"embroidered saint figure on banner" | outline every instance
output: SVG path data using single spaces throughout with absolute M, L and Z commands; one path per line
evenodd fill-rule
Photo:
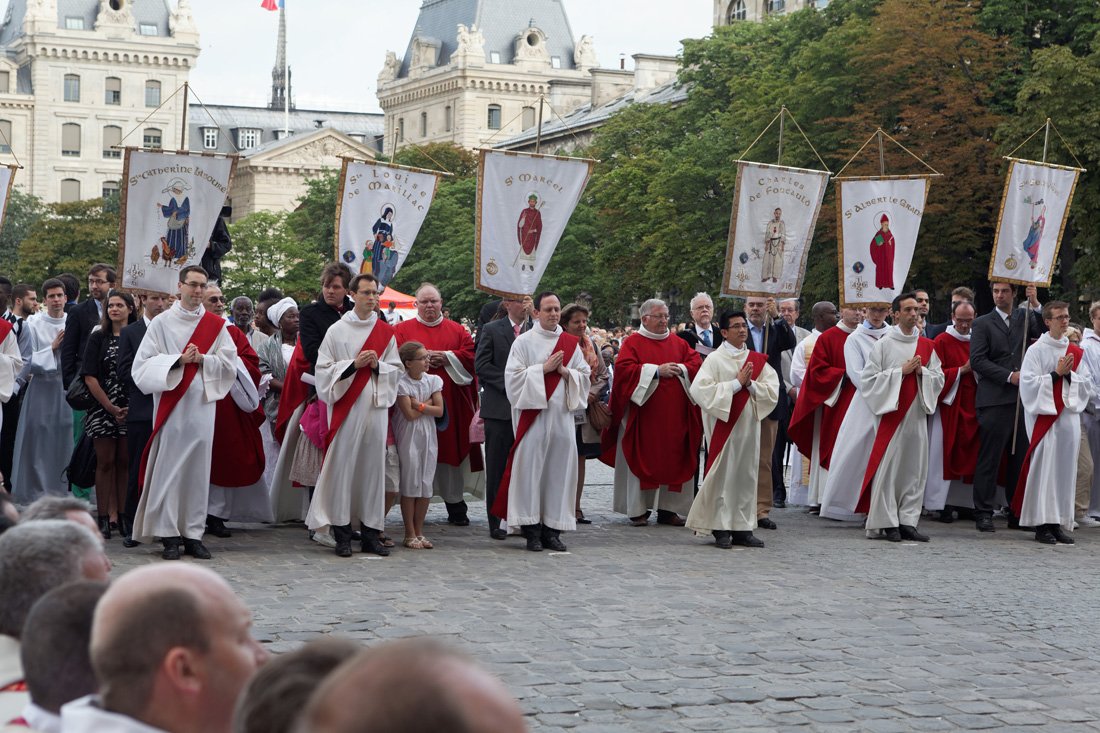
M 394 216 L 394 207 L 387 203 L 383 208 L 381 214 L 372 227 L 373 238 L 369 243 L 363 254 L 360 272 L 373 274 L 378 278 L 382 287 L 386 287 L 396 273 L 398 254 L 396 248 L 396 243 L 393 224 Z
M 884 212 L 879 219 L 880 230 L 875 233 L 870 245 L 870 258 L 875 265 L 875 288 L 894 289 L 893 275 L 894 267 L 895 241 L 890 229 L 890 219 Z
M 517 225 L 517 234 L 519 246 L 521 251 L 516 259 L 522 260 L 520 265 L 521 269 L 530 268 L 533 272 L 536 258 L 536 252 L 542 235 L 542 218 L 540 210 L 542 203 L 536 193 L 528 193 L 527 206 L 520 214 Z
M 161 216 L 166 219 L 166 235 L 160 239 L 159 256 L 155 246 L 151 258 L 154 263 L 159 259 L 163 259 L 165 266 L 184 263 L 187 259 L 189 247 L 189 226 L 191 211 L 190 199 L 184 194 L 191 187 L 180 178 L 174 178 L 161 193 L 168 193 L 171 197 L 167 204 L 156 204 Z
M 777 283 L 783 271 L 783 257 L 785 249 L 786 235 L 786 226 L 782 218 L 782 208 L 774 208 L 773 219 L 766 224 L 764 243 L 764 255 L 762 259 L 762 274 L 761 281 Z
M 1046 221 L 1046 207 L 1042 198 L 1034 202 L 1029 196 L 1024 203 L 1031 203 L 1031 222 L 1029 230 L 1022 244 L 1023 248 L 1030 260 L 1030 265 L 1033 269 L 1037 266 L 1041 241 Z M 1037 206 L 1042 207 L 1037 218 L 1034 213 Z

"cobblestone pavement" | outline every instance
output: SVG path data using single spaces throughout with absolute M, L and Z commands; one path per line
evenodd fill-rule
M 594 523 L 564 536 L 570 553 L 528 553 L 519 538 L 490 541 L 482 504 L 471 504 L 471 527 L 449 527 L 441 507 L 432 506 L 426 531 L 437 549 L 419 552 L 398 547 L 387 559 L 358 554 L 348 561 L 309 541 L 301 527 L 247 528 L 224 540 L 207 540 L 215 559 L 207 565 L 226 576 L 255 612 L 256 634 L 275 651 L 285 651 L 320 634 L 340 634 L 369 643 L 415 634 L 435 634 L 476 656 L 504 679 L 527 711 L 533 730 L 618 731 L 766 730 L 894 732 L 992 728 L 1070 731 L 1100 731 L 1100 648 L 1090 631 L 1100 622 L 1096 567 L 1100 552 L 1100 529 L 1080 529 L 1075 546 L 1044 547 L 999 522 L 996 534 L 977 534 L 971 522 L 921 523 L 931 544 L 870 542 L 857 526 L 818 519 L 796 509 L 774 510 L 778 531 L 757 530 L 767 548 L 720 550 L 682 527 L 630 527 L 611 511 L 610 471 L 592 461 L 584 505 Z M 126 551 L 111 541 L 116 571 L 159 560 L 154 547 Z M 395 510 L 388 532 L 402 536 Z

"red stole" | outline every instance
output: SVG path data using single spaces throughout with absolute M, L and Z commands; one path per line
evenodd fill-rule
M 788 434 L 799 450 L 809 460 L 812 455 L 814 430 L 814 416 L 818 408 L 823 409 L 819 435 L 819 462 L 822 467 L 828 468 L 839 427 L 855 392 L 854 386 L 847 378 L 845 370 L 844 345 L 849 333 L 836 325 L 819 335 L 813 349 L 803 384 L 800 388 L 788 430 Z M 825 403 L 839 385 L 841 390 L 836 404 L 830 408 Z
M 1033 453 L 1046 434 L 1062 414 L 1064 407 L 1064 401 L 1061 389 L 1064 377 L 1058 377 L 1053 386 L 1053 395 L 1056 415 L 1038 415 L 1034 425 L 1029 445 L 1021 469 L 1018 482 L 1012 500 L 1012 511 L 1018 518 L 1021 512 Z M 1073 355 L 1073 372 L 1078 368 L 1083 355 L 1083 349 L 1070 342 L 1067 346 L 1067 353 Z
M 13 324 L 5 318 L 0 318 L 0 343 L 13 331 Z
M 310 363 L 306 358 L 299 338 L 293 350 L 291 360 L 286 370 L 276 418 L 274 436 L 279 443 L 283 441 L 289 421 L 298 407 L 304 403 L 308 397 L 308 387 L 302 380 L 302 375 L 309 373 Z M 282 338 L 278 333 L 271 338 Z
M 356 401 L 370 380 L 373 370 L 367 367 L 356 370 L 349 388 L 333 405 L 326 442 L 326 452 L 342 424 L 350 413 Z M 373 350 L 381 358 L 394 334 L 393 328 L 382 318 L 378 318 L 360 351 Z
M 960 480 L 972 484 L 978 452 L 973 448 L 978 445 L 978 427 L 975 403 L 976 395 L 976 382 L 973 373 L 961 374 L 959 368 L 969 360 L 969 342 L 961 341 L 945 331 L 934 339 L 936 353 L 940 358 L 945 376 L 945 385 L 941 393 L 941 400 L 958 381 L 955 398 L 952 404 L 939 403 L 940 418 L 943 431 L 943 457 L 942 466 L 930 466 L 929 470 L 942 470 L 944 480 Z
M 537 418 L 544 410 L 531 407 L 521 412 L 513 443 L 495 500 L 491 509 L 493 515 L 502 519 L 507 519 L 508 494 L 514 458 L 521 441 Z M 578 338 L 563 331 L 550 353 L 563 352 L 563 365 L 567 366 L 579 345 Z M 556 371 L 544 374 L 544 387 L 548 405 L 562 378 L 560 373 Z
M 153 428 L 142 454 L 139 475 L 138 486 L 143 487 L 152 443 L 172 412 L 183 396 L 199 371 L 199 366 L 196 362 L 183 365 L 183 373 L 180 383 L 173 389 L 163 393 L 159 402 L 154 420 Z M 226 323 L 223 319 L 208 311 L 204 313 L 188 341 L 188 345 L 194 344 L 202 354 L 206 355 L 212 347 Z
M 716 424 L 711 439 L 704 471 L 704 476 L 709 472 L 714 462 L 723 449 L 734 427 L 741 415 L 751 396 L 746 385 L 733 396 L 728 420 L 719 420 Z M 748 350 L 747 361 L 752 365 L 752 380 L 757 380 L 768 358 L 762 353 Z
M 211 483 L 221 487 L 244 487 L 256 484 L 263 475 L 266 462 L 260 427 L 265 419 L 262 406 L 250 412 L 243 411 L 236 403 L 230 394 L 217 402 L 211 466 Z M 231 325 L 226 328 L 238 351 L 238 357 L 245 366 L 254 385 L 258 386 L 261 378 L 258 356 L 245 335 L 237 326 Z
M 887 448 L 898 428 L 904 419 L 916 397 L 918 389 L 916 371 L 902 378 L 897 409 L 881 417 L 875 436 L 868 465 L 864 475 L 862 490 L 854 513 L 867 513 L 869 509 L 872 482 Z M 920 357 L 922 366 L 927 366 L 933 351 L 933 342 L 923 337 L 918 337 L 914 354 Z

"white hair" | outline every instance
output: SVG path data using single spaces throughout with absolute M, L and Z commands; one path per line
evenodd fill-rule
M 710 305 L 713 310 L 714 304 L 710 295 L 704 292 L 697 292 L 692 298 L 689 303 L 689 309 L 693 309 L 696 307 L 696 303 L 700 301 L 704 301 Z
M 641 316 L 644 317 L 654 310 L 659 307 L 667 307 L 667 305 L 662 299 L 649 299 L 642 303 L 639 311 Z
M 800 311 L 800 304 L 798 298 L 787 298 L 778 301 L 779 306 L 786 303 L 792 303 L 794 306 L 796 311 Z

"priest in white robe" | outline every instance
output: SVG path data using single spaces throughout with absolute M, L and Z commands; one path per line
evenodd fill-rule
M 855 511 L 871 451 L 870 437 L 877 423 L 862 395 L 862 374 L 872 347 L 889 331 L 884 321 L 889 313 L 889 306 L 868 306 L 866 310 L 864 322 L 844 341 L 844 359 L 847 378 L 855 389 L 837 435 L 821 500 L 821 516 L 846 521 L 858 519 Z
M 185 552 L 199 559 L 211 558 L 202 541 L 206 525 L 216 402 L 227 395 L 236 378 L 237 351 L 224 320 L 204 310 L 202 302 L 208 279 L 203 268 L 194 265 L 180 270 L 179 300 L 169 309 L 151 321 L 133 362 L 132 377 L 137 388 L 154 397 L 154 432 L 146 449 L 141 496 L 134 520 L 133 537 L 145 541 L 159 536 L 164 546 L 162 557 L 168 560 L 180 559 L 179 546 L 182 541 Z M 162 424 L 157 417 L 165 400 L 174 405 Z
M 1043 306 L 1043 318 L 1048 330 L 1025 354 L 1020 374 L 1020 394 L 1030 443 L 1020 480 L 1013 498 L 1013 510 L 1019 517 L 1021 526 L 1035 527 L 1035 540 L 1044 544 L 1074 544 L 1070 534 L 1073 530 L 1077 459 L 1080 444 L 1081 414 L 1089 403 L 1093 390 L 1091 373 L 1080 348 L 1069 343 L 1065 333 L 1069 325 L 1069 305 L 1061 301 L 1052 301 Z
M 42 283 L 46 307 L 26 320 L 23 328 L 29 329 L 32 352 L 29 374 L 31 378 L 25 389 L 20 419 L 15 439 L 13 472 L 11 477 L 14 497 L 18 503 L 29 504 L 44 495 L 64 496 L 69 492 L 62 468 L 68 464 L 71 454 L 69 438 L 72 434 L 72 412 L 65 400 L 65 388 L 62 377 L 60 352 L 66 320 L 64 309 L 66 298 L 64 287 L 60 280 L 49 279 Z
M 752 533 L 757 525 L 756 503 L 761 431 L 761 421 L 771 413 L 778 401 L 779 379 L 764 355 L 744 347 L 749 333 L 747 319 L 743 311 L 724 312 L 719 320 L 724 341 L 704 362 L 691 386 L 691 395 L 701 410 L 708 447 L 708 464 L 700 490 L 691 507 L 686 520 L 687 526 L 697 532 L 711 532 L 717 547 L 727 549 L 733 546 L 763 547 L 764 543 Z
M 388 557 L 390 553 L 380 540 L 386 512 L 385 493 L 386 442 L 389 421 L 389 408 L 396 403 L 398 382 L 404 373 L 393 329 L 376 314 L 380 285 L 372 274 L 361 274 L 352 279 L 350 289 L 354 304 L 326 333 L 319 349 L 315 373 L 318 397 L 327 406 L 329 422 L 328 446 L 306 520 L 310 530 L 324 532 L 331 526 L 336 543 L 335 552 L 339 557 L 350 557 L 353 526 L 359 524 L 361 534 L 361 551 Z
M 887 540 L 898 543 L 902 539 L 927 542 L 928 537 L 918 532 L 916 527 L 920 518 L 929 463 L 928 434 L 928 416 L 934 412 L 944 383 L 944 375 L 932 341 L 921 336 L 918 327 L 921 307 L 914 293 L 908 292 L 895 297 L 892 307 L 895 325 L 873 346 L 861 375 L 860 392 L 875 421 L 869 464 L 861 482 L 862 495 L 856 512 L 867 511 L 866 528 L 869 534 L 881 529 Z
M 529 551 L 541 551 L 544 547 L 556 551 L 566 551 L 559 532 L 576 530 L 575 501 L 578 459 L 573 413 L 587 406 L 591 374 L 576 338 L 564 333 L 559 324 L 561 309 L 559 298 L 554 293 L 542 293 L 534 300 L 536 321 L 530 330 L 519 335 L 513 343 L 505 369 L 505 388 L 512 410 L 512 418 L 516 437 L 493 509 L 495 515 L 506 519 L 508 525 L 521 527 Z

